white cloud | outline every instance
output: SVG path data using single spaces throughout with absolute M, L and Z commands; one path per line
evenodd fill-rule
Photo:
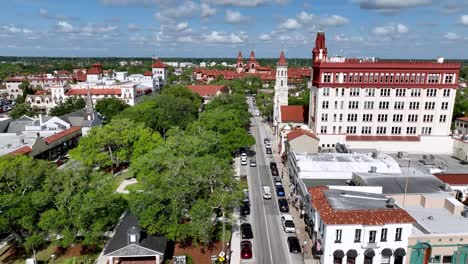
M 460 23 L 465 26 L 468 26 L 468 15 L 464 15 L 460 16 Z
M 264 41 L 268 41 L 272 40 L 272 38 L 270 34 L 264 33 L 265 34 L 261 34 L 259 37 L 260 40 Z
M 235 24 L 242 23 L 248 21 L 249 21 L 249 17 L 243 15 L 238 11 L 226 10 L 225 21 L 228 23 Z
M 70 17 L 62 15 L 58 15 L 50 14 L 47 9 L 43 8 L 40 8 L 39 11 L 40 16 L 47 19 L 57 20 L 61 21 L 68 20 L 73 20 L 77 18 L 75 17 Z
M 317 20 L 317 18 L 316 16 L 312 14 L 308 14 L 307 12 L 303 11 L 301 11 L 297 16 L 299 20 L 303 23 L 310 23 Z
M 200 8 L 198 4 L 192 1 L 185 1 L 179 5 L 171 7 L 168 7 L 160 11 L 155 13 L 155 18 L 159 21 L 174 21 L 175 19 L 182 18 L 189 18 L 193 16 Z
M 204 0 L 207 2 L 218 5 L 223 5 L 241 7 L 254 7 L 266 4 L 269 1 L 267 0 Z
M 227 34 L 223 32 L 213 31 L 208 34 L 204 36 L 205 41 L 211 43 L 225 43 L 238 44 L 243 43 L 247 40 L 248 36 L 245 32 L 233 33 Z
M 322 24 L 332 26 L 339 26 L 344 25 L 349 23 L 349 21 L 347 18 L 337 15 L 332 15 L 332 16 L 324 18 L 322 21 Z
M 397 24 L 392 23 L 382 26 L 378 26 L 373 29 L 372 32 L 374 35 L 388 37 L 397 37 L 401 34 L 405 34 L 409 31 L 408 27 L 402 24 Z
M 288 18 L 279 25 L 279 28 L 282 29 L 297 29 L 301 28 L 301 25 L 297 20 L 292 18 Z
M 166 5 L 171 4 L 172 0 L 100 0 L 100 2 L 106 5 L 110 5 L 111 6 L 115 5 L 119 6 L 136 5 L 142 5 L 146 6 L 158 4 L 161 5 Z
M 58 23 L 57 21 L 57 26 L 59 31 L 62 32 L 69 33 L 67 32 L 72 32 L 74 28 L 73 27 L 71 24 L 66 21 L 59 21 Z
M 311 27 L 318 26 L 340 26 L 348 24 L 350 22 L 348 18 L 338 15 L 333 15 L 326 17 L 320 17 L 313 14 L 310 14 L 304 11 L 302 11 L 297 15 L 297 19 L 304 25 L 313 26 Z
M 451 32 L 447 32 L 444 36 L 445 39 L 450 40 L 457 40 L 461 38 L 457 33 Z
M 136 31 L 140 30 L 139 26 L 135 25 L 137 24 L 129 23 L 127 27 L 129 31 Z
M 176 30 L 180 32 L 181 31 L 183 31 L 189 29 L 189 26 L 187 22 L 182 22 L 176 25 Z
M 191 43 L 196 41 L 190 36 L 181 36 L 177 38 L 177 42 L 187 43 Z
M 205 18 L 206 17 L 208 17 L 212 16 L 216 14 L 216 9 L 211 7 L 207 4 L 206 3 L 202 3 L 201 6 L 201 16 Z
M 432 0 L 353 0 L 354 3 L 358 3 L 361 9 L 375 10 L 382 12 L 397 12 L 403 9 L 415 7 L 428 5 L 432 3 Z

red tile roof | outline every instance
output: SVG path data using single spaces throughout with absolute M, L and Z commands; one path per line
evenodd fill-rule
M 277 65 L 280 66 L 286 66 L 287 64 L 285 57 L 284 52 L 282 51 L 279 58 Z
M 160 60 L 157 60 L 152 66 L 152 68 L 166 68 L 168 67 L 165 63 Z
M 319 140 L 319 138 L 313 133 L 303 129 L 299 128 L 297 128 L 288 133 L 287 136 L 288 141 L 291 141 L 299 137 L 304 135 L 308 136 L 317 140 Z
M 452 185 L 468 185 L 468 174 L 433 174 L 438 178 L 443 182 Z
M 223 92 L 227 92 L 227 86 L 223 85 L 186 85 L 186 89 L 187 88 L 193 92 L 198 94 L 203 97 L 208 96 L 212 96 L 216 95 L 219 91 Z
M 146 71 L 142 74 L 145 76 L 152 76 L 153 75 L 151 71 Z
M 49 144 L 66 136 L 81 130 L 81 127 L 75 126 L 71 127 L 70 128 L 55 134 L 48 137 L 44 138 L 44 142 L 47 144 Z
M 92 75 L 96 74 L 100 74 L 101 73 L 99 69 L 99 68 L 93 66 L 93 67 L 88 70 L 87 70 L 86 74 L 94 74 Z
M 325 186 L 320 186 L 318 187 L 308 188 L 308 191 L 311 196 L 311 202 L 313 207 L 318 211 L 323 222 L 330 225 L 355 225 L 359 224 L 366 225 L 379 225 L 401 223 L 414 223 L 417 221 L 404 210 L 400 208 L 390 208 L 366 210 L 334 210 L 330 205 L 323 191 L 329 188 Z
M 15 156 L 24 155 L 30 153 L 32 150 L 33 149 L 29 146 L 24 146 L 22 147 L 17 149 L 7 154 L 11 156 Z
M 308 113 L 309 111 L 308 106 L 296 105 L 293 105 L 289 106 L 281 106 L 281 122 L 283 123 L 287 122 L 302 123 L 306 124 L 308 121 Z
M 101 89 L 96 88 L 92 88 L 88 90 L 90 90 L 90 94 L 93 95 L 121 95 L 121 89 L 117 88 Z M 87 95 L 87 89 L 69 89 L 65 94 L 70 96 L 71 95 Z
M 420 141 L 420 137 L 418 136 L 363 136 L 351 135 L 347 135 L 345 140 L 352 141 L 410 141 L 415 142 Z
M 456 120 L 458 120 L 468 122 L 468 117 L 460 117 L 456 118 Z

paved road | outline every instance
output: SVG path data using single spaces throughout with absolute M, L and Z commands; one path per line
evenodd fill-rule
M 274 192 L 273 179 L 270 174 L 269 163 L 273 158 L 271 154 L 266 155 L 263 140 L 266 137 L 270 138 L 264 125 L 259 118 L 252 118 L 252 131 L 257 143 L 255 147 L 257 167 L 242 166 L 241 170 L 247 170 L 247 176 L 249 187 L 249 192 L 251 203 L 251 214 L 242 221 L 251 223 L 254 235 L 253 244 L 253 252 L 254 258 L 251 260 L 245 260 L 241 263 L 272 264 L 297 264 L 304 263 L 301 254 L 290 254 L 286 240 L 286 236 L 292 236 L 295 234 L 287 234 L 283 231 L 280 220 L 280 212 L 278 208 L 276 192 Z M 261 191 L 261 187 L 267 185 L 272 189 L 272 200 L 264 200 Z M 249 103 L 251 110 L 254 107 Z

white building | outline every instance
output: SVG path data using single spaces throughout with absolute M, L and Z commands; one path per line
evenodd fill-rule
M 273 105 L 274 103 L 273 118 L 274 126 L 278 129 L 278 125 L 281 121 L 281 106 L 288 106 L 288 67 L 283 50 L 277 63 L 276 73 L 276 77 L 274 89 L 274 94 Z
M 360 59 L 328 58 L 324 32 L 318 32 L 316 40 L 316 44 L 313 50 L 313 72 L 309 114 L 309 126 L 320 138 L 322 147 L 335 145 L 337 142 L 345 144 L 350 148 L 361 149 L 369 148 L 384 152 L 405 151 L 411 153 L 433 153 L 448 154 L 452 152 L 452 142 L 449 138 L 452 115 L 458 82 L 460 63 L 444 62 L 441 57 L 436 61 L 384 61 Z
M 358 192 L 347 190 L 331 189 L 322 186 L 309 189 L 310 201 L 312 205 L 312 214 L 308 217 L 312 224 L 314 245 L 312 250 L 314 254 L 320 257 L 320 263 L 332 263 L 336 264 L 347 263 L 372 263 L 401 264 L 405 263 L 408 239 L 412 231 L 412 226 L 415 221 L 406 211 L 396 206 L 394 202 L 381 194 Z

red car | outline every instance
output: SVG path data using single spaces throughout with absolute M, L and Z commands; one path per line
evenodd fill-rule
M 251 259 L 252 257 L 252 243 L 249 241 L 242 241 L 241 244 L 241 258 L 244 259 Z

